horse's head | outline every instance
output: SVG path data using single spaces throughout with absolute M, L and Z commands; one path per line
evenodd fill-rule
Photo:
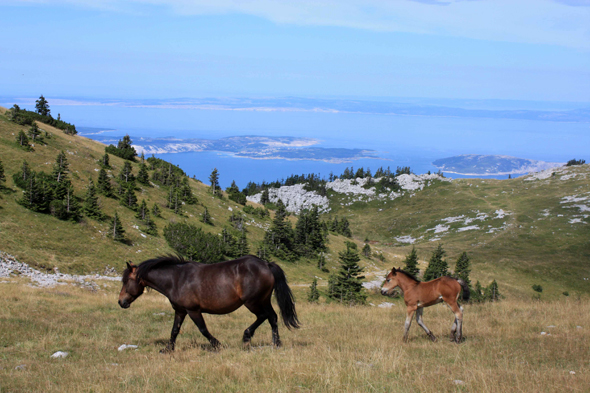
M 126 308 L 130 307 L 131 303 L 137 299 L 144 292 L 145 286 L 142 281 L 137 279 L 136 275 L 137 271 L 137 266 L 133 265 L 134 264 L 128 262 L 122 278 L 123 285 L 120 294 L 118 303 L 122 308 Z
M 381 290 L 381 294 L 387 296 L 391 296 L 393 293 L 395 288 L 399 285 L 397 272 L 396 271 L 395 267 L 394 267 L 391 272 L 389 272 L 383 285 Z

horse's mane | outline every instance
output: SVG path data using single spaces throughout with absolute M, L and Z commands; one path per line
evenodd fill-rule
M 404 274 L 411 279 L 417 282 L 421 282 L 417 277 L 412 274 L 401 269 L 396 269 L 396 273 L 402 273 Z
M 153 259 L 147 260 L 143 262 L 137 266 L 136 276 L 138 280 L 143 279 L 150 271 L 164 267 L 169 266 L 184 265 L 191 262 L 186 260 L 182 256 L 176 255 L 167 255 L 165 256 L 161 256 Z M 126 269 L 123 276 L 123 280 L 125 281 L 125 278 L 129 276 L 129 269 Z

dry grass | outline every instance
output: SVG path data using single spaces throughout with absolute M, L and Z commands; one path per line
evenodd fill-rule
M 587 391 L 590 384 L 590 305 L 587 300 L 570 298 L 549 302 L 506 300 L 499 303 L 465 307 L 465 343 L 457 346 L 447 340 L 452 317 L 446 307 L 436 306 L 425 310 L 425 322 L 440 339 L 432 344 L 414 322 L 408 344 L 402 344 L 401 337 L 404 314 L 402 305 L 398 300 L 392 310 L 373 307 L 344 307 L 337 304 L 312 305 L 299 301 L 298 309 L 304 328 L 292 332 L 280 327 L 284 347 L 277 349 L 272 348 L 270 330 L 267 322 L 258 329 L 251 351 L 243 350 L 240 342 L 242 331 L 255 319 L 245 308 L 226 316 L 205 316 L 209 329 L 225 345 L 219 352 L 212 352 L 192 322 L 187 319 L 178 340 L 177 351 L 172 356 L 157 353 L 168 338 L 172 322 L 172 311 L 165 298 L 154 292 L 147 293 L 127 310 L 120 309 L 116 303 L 119 285 L 114 283 L 94 293 L 71 286 L 43 289 L 24 286 L 22 280 L 12 278 L 11 283 L 0 283 L 0 295 L 4 304 L 0 312 L 0 392 L 29 391 L 91 391 L 95 392 L 112 391 L 271 391 L 276 392 L 339 391 L 471 391 L 475 392 L 522 391 L 530 392 Z M 138 350 L 117 351 L 117 347 L 124 343 L 140 345 Z M 67 351 L 71 355 L 64 359 L 51 359 L 50 355 L 58 350 Z M 297 298 L 304 299 L 303 288 L 295 287 Z M 21 364 L 27 365 L 23 370 L 14 370 Z M 454 384 L 454 380 L 464 381 L 463 385 Z M 540 335 L 545 330 L 552 335 Z

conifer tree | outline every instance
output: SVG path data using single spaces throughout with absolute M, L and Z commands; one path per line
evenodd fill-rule
M 140 158 L 142 164 L 143 163 L 145 162 L 145 158 L 144 151 L 142 150 Z
M 154 217 L 161 217 L 161 211 L 157 203 L 154 203 L 153 207 L 152 208 L 152 213 Z
M 41 133 L 35 121 L 33 121 L 33 122 L 28 130 L 28 135 L 33 141 L 33 143 L 36 139 Z
M 495 279 L 494 279 L 486 289 L 486 299 L 492 302 L 497 301 L 499 300 L 501 295 L 500 294 L 498 289 L 498 285 Z
M 347 237 L 352 237 L 352 233 L 351 233 L 349 221 L 348 221 L 345 216 L 340 222 L 337 229 L 337 233 Z
M 150 185 L 149 180 L 149 174 L 147 169 L 147 165 L 143 161 L 140 165 L 140 169 L 137 178 L 138 182 L 144 185 L 148 186 Z M 142 152 L 142 156 L 143 158 L 143 154 Z
M 448 266 L 447 262 L 443 258 L 446 253 L 440 243 L 437 248 L 433 253 L 431 257 L 427 268 L 424 273 L 424 281 L 429 281 L 449 274 L 448 270 Z
M 99 192 L 107 197 L 113 197 L 113 192 L 111 183 L 106 170 L 105 171 L 104 167 L 100 169 L 98 178 L 97 187 Z
M 181 188 L 180 193 L 181 191 L 182 200 L 186 203 L 190 205 L 194 205 L 198 202 L 197 198 L 193 195 L 192 190 L 191 186 L 190 188 L 189 178 L 185 176 L 182 180 L 181 184 Z
M 39 211 L 43 210 L 43 194 L 42 185 L 37 181 L 37 177 L 35 172 L 31 172 L 27 177 L 27 179 L 23 182 L 25 185 L 23 197 L 17 201 L 21 205 L 31 210 L 35 211 Z
M 210 215 L 206 206 L 205 209 L 202 215 L 201 221 L 206 224 L 212 225 L 214 223 L 212 223 Z
M 68 182 L 68 187 L 67 185 L 66 193 L 64 196 L 63 202 L 68 219 L 76 221 L 79 219 L 80 213 L 80 208 L 77 199 L 74 194 L 74 189 L 71 183 L 72 182 Z
M 137 197 L 135 193 L 135 187 L 134 183 L 130 183 L 126 188 L 125 192 L 121 199 L 121 203 L 122 205 L 127 207 L 132 210 L 136 210 L 138 206 L 137 201 L 138 201 Z
M 134 181 L 135 179 L 134 174 L 133 176 L 132 171 L 133 169 L 131 164 L 129 161 L 125 161 L 122 169 L 119 175 L 119 179 L 123 182 L 128 183 Z
M 318 252 L 326 250 L 326 239 L 319 218 L 319 212 L 317 206 L 314 206 L 310 211 L 303 211 L 300 213 L 296 224 L 294 236 L 294 244 L 297 251 L 300 255 L 315 256 Z
M 115 215 L 111 221 L 109 228 L 109 235 L 113 240 L 123 242 L 126 240 L 125 236 L 125 232 L 117 212 L 115 212 Z
M 69 165 L 67 158 L 63 149 L 58 155 L 56 159 L 56 163 L 54 165 L 52 174 L 55 181 L 59 183 L 65 180 L 67 176 Z
M 146 202 L 143 198 L 142 201 L 137 210 L 136 216 L 135 217 L 143 221 L 145 221 L 148 216 L 149 218 L 149 210 Z
M 320 252 L 318 256 L 318 262 L 317 267 L 322 271 L 328 271 L 326 267 L 326 260 L 325 256 L 323 252 Z
M 6 179 L 4 171 L 4 169 L 1 159 L 0 162 L 0 189 L 4 188 L 3 183 L 5 183 Z
M 405 264 L 404 269 L 407 272 L 417 277 L 418 276 L 420 271 L 418 267 L 418 260 L 417 253 L 415 247 L 413 247 L 411 251 L 406 257 L 404 261 Z
M 36 99 L 36 103 L 35 108 L 37 113 L 43 116 L 50 116 L 50 111 L 49 106 L 47 101 L 42 94 L 37 101 Z
M 317 303 L 319 300 L 320 295 L 318 290 L 317 287 L 317 278 L 314 278 L 310 287 L 309 293 L 308 296 L 308 302 L 313 303 Z
M 270 252 L 276 256 L 282 259 L 292 260 L 296 257 L 293 252 L 293 231 L 289 222 L 286 218 L 287 214 L 286 208 L 281 199 L 279 199 L 277 203 L 277 209 L 271 226 L 265 235 L 265 242 L 268 247 Z
M 462 279 L 467 285 L 469 287 L 471 286 L 471 282 L 469 277 L 470 271 L 471 273 L 470 266 L 470 259 L 465 251 L 463 252 L 456 262 L 455 272 L 454 277 L 458 279 Z
M 249 247 L 245 231 L 242 231 L 237 241 L 237 250 L 238 256 L 242 256 L 250 254 L 249 253 Z
M 96 188 L 92 179 L 90 179 L 84 200 L 83 207 L 83 213 L 87 216 L 95 219 L 100 220 L 105 216 L 100 209 L 98 200 L 98 196 L 96 194 Z
M 473 302 L 478 303 L 485 301 L 484 296 L 483 289 L 481 284 L 478 279 L 475 285 L 474 289 L 471 294 L 471 298 Z
M 19 144 L 20 146 L 26 150 L 30 150 L 29 138 L 27 136 L 23 130 L 20 130 L 16 138 L 16 140 Z
M 270 199 L 269 192 L 268 188 L 265 188 L 262 192 L 260 203 L 261 205 L 265 205 L 268 203 L 270 203 Z
M 370 258 L 371 256 L 371 248 L 369 244 L 367 242 L 367 245 L 366 243 L 361 251 L 363 255 L 367 258 Z
M 247 199 L 246 200 L 246 195 L 241 192 L 240 191 L 237 185 L 234 180 L 229 188 L 225 189 L 228 194 L 228 198 L 242 205 L 246 205 Z
M 221 190 L 219 184 L 219 176 L 217 168 L 214 168 L 209 178 L 211 186 L 211 190 L 214 196 L 215 195 L 221 195 Z
M 336 278 L 335 291 L 333 298 L 341 302 L 351 304 L 362 304 L 366 301 L 366 296 L 363 292 L 362 281 L 365 277 L 361 275 L 364 269 L 357 264 L 360 260 L 359 254 L 355 251 L 347 244 L 347 250 L 339 253 L 339 258 L 341 262 L 338 274 Z
M 100 162 L 102 167 L 106 169 L 110 169 L 111 168 L 110 163 L 109 154 L 107 153 L 105 153 L 101 158 Z

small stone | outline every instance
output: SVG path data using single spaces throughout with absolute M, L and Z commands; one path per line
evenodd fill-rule
M 582 327 L 580 326 L 576 326 L 577 329 L 582 329 Z
M 553 325 L 549 325 L 549 326 L 546 327 L 548 328 L 553 328 L 557 327 Z
M 118 351 L 124 351 L 126 349 L 136 349 L 139 347 L 136 345 L 130 345 L 124 344 L 119 347 L 118 346 Z
M 27 366 L 24 364 L 22 364 L 17 366 L 16 365 L 15 370 L 21 370 L 21 371 L 26 369 Z
M 546 335 L 548 333 L 544 332 L 539 333 L 542 335 Z
M 69 354 L 68 352 L 58 351 L 51 355 L 51 358 L 66 358 Z
M 465 383 L 464 381 L 460 380 L 454 380 L 453 383 L 457 385 L 464 385 Z
M 575 375 L 576 374 L 575 371 L 570 371 L 569 374 L 571 375 Z

